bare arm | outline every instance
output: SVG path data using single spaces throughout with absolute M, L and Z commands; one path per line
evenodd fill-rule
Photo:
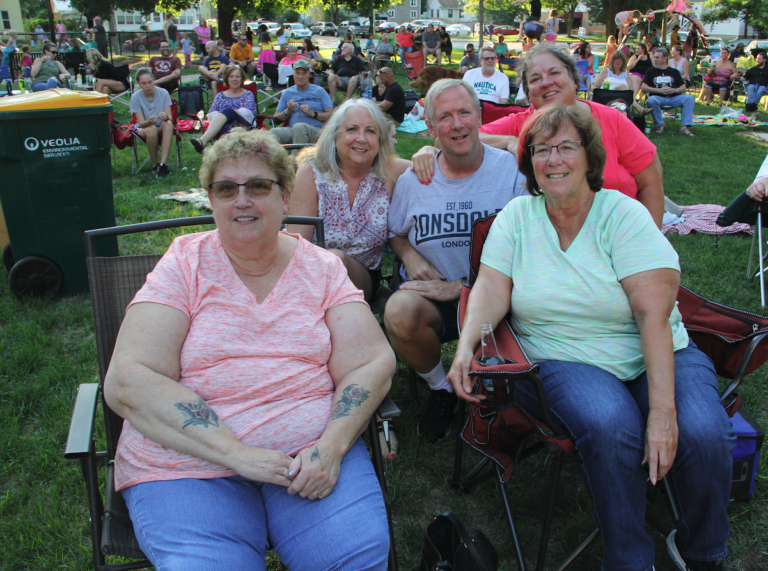
M 369 308 L 362 303 L 348 303 L 329 309 L 326 313 L 326 323 L 331 335 L 332 354 L 328 363 L 328 368 L 335 385 L 335 391 L 333 411 L 323 434 L 316 445 L 299 452 L 290 465 L 297 474 L 287 492 L 307 498 L 322 498 L 331 493 L 339 476 L 341 460 L 364 430 L 369 420 L 389 390 L 395 369 L 395 356 Z
M 417 251 L 410 243 L 406 236 L 394 236 L 389 239 L 390 246 L 395 254 L 405 265 L 408 276 L 411 280 L 445 280 L 446 278 L 439 273 L 436 268 Z
M 250 479 L 288 486 L 291 482 L 284 475 L 292 459 L 283 452 L 254 448 L 243 445 L 212 409 L 195 392 L 180 384 L 180 351 L 189 329 L 189 318 L 179 310 L 155 303 L 140 303 L 131 307 L 128 311 L 119 333 L 111 363 L 105 379 L 104 394 L 109 406 L 142 434 L 158 444 L 228 468 Z
M 651 164 L 634 177 L 638 187 L 637 200 L 645 206 L 649 211 L 657 227 L 661 228 L 664 211 L 664 200 L 663 173 L 661 164 L 657 154 Z
M 319 198 L 311 166 L 308 161 L 300 166 L 297 172 L 293 190 L 290 197 L 289 208 L 288 214 L 292 216 L 306 216 L 317 217 L 319 210 Z M 307 240 L 312 240 L 313 236 L 313 227 L 305 225 L 288 225 L 287 230 L 292 233 L 297 233 Z
M 436 139 L 435 146 L 426 145 L 422 147 L 412 156 L 413 166 L 413 170 L 419 180 L 423 184 L 429 184 L 434 174 L 434 158 L 438 153 L 440 149 L 440 143 Z M 513 136 L 487 134 L 480 131 L 479 135 L 481 142 L 495 148 L 506 150 L 517 157 L 517 152 L 518 138 Z
M 32 78 L 35 78 L 38 74 L 42 65 L 44 58 L 42 57 L 34 60 L 31 69 L 31 74 Z
M 480 325 L 485 322 L 490 322 L 494 328 L 510 310 L 513 282 L 508 276 L 481 263 L 478 278 L 471 291 L 461 335 L 456 349 L 455 358 L 447 378 L 453 386 L 457 396 L 474 403 L 479 403 L 482 398 L 471 394 L 474 382 L 469 373 L 475 348 L 480 340 Z
M 383 100 L 381 101 L 377 101 L 376 103 L 382 111 L 386 111 L 392 106 L 392 102 L 387 100 Z
M 678 440 L 678 430 L 675 401 L 675 389 L 674 350 L 669 318 L 674 307 L 679 285 L 680 273 L 672 269 L 659 269 L 637 273 L 622 280 L 621 284 L 627 296 L 641 335 L 641 348 L 647 371 L 650 410 L 646 427 L 644 463 L 648 462 L 653 485 L 668 472 L 675 459 Z
M 593 89 L 599 89 L 602 85 L 606 78 L 608 73 L 608 68 L 604 67 L 601 71 L 596 77 L 593 83 Z

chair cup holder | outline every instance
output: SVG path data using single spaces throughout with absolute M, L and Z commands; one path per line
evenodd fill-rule
M 483 378 L 483 371 L 474 370 L 469 373 L 479 378 L 481 388 L 477 389 L 487 398 L 478 406 L 498 411 L 505 410 L 515 405 L 514 388 L 514 382 L 509 377 L 497 376 L 495 375 L 504 374 L 502 371 L 491 371 L 495 376 Z M 483 364 L 481 354 L 474 358 L 475 363 L 484 369 L 492 369 Z M 495 365 L 491 367 L 501 367 L 517 363 L 513 359 L 504 358 L 504 365 Z

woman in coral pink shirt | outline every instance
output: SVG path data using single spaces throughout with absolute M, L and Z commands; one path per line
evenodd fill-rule
M 381 491 L 360 434 L 388 390 L 396 361 L 379 327 L 338 258 L 295 235 L 279 232 L 294 176 L 292 159 L 266 131 L 236 129 L 206 151 L 200 171 L 201 184 L 208 189 L 217 230 L 178 237 L 128 307 L 105 382 L 105 399 L 125 421 L 115 460 L 115 487 L 123 492 L 141 549 L 157 569 L 264 569 L 264 554 L 270 543 L 288 568 L 312 568 L 386 569 L 389 546 L 388 527 Z

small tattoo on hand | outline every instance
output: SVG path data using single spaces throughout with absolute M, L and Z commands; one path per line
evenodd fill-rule
M 176 408 L 187 415 L 189 417 L 185 422 L 182 428 L 198 425 L 204 427 L 210 426 L 219 427 L 218 423 L 219 419 L 216 413 L 204 402 L 201 397 L 196 404 L 183 402 L 175 404 Z
M 315 448 L 311 455 L 310 460 L 312 462 L 313 462 L 317 459 L 318 460 L 320 460 L 320 456 L 319 451 L 317 446 L 315 446 Z
M 369 396 L 370 392 L 359 385 L 353 384 L 344 389 L 341 396 L 334 406 L 330 420 L 348 416 L 352 408 L 360 406 Z

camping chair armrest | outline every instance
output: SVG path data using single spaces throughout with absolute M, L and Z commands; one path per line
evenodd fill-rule
M 764 341 L 768 338 L 768 331 L 754 337 L 750 342 L 739 365 L 737 372 L 732 382 L 723 392 L 720 400 L 725 401 L 735 392 L 744 376 L 760 343 Z
M 98 403 L 98 397 L 100 388 L 98 383 L 79 384 L 74 408 L 71 418 L 69 431 L 64 455 L 65 459 L 75 459 L 87 457 L 91 453 L 95 414 Z
M 377 409 L 376 414 L 383 420 L 390 420 L 400 415 L 401 411 L 390 397 L 387 395 Z

